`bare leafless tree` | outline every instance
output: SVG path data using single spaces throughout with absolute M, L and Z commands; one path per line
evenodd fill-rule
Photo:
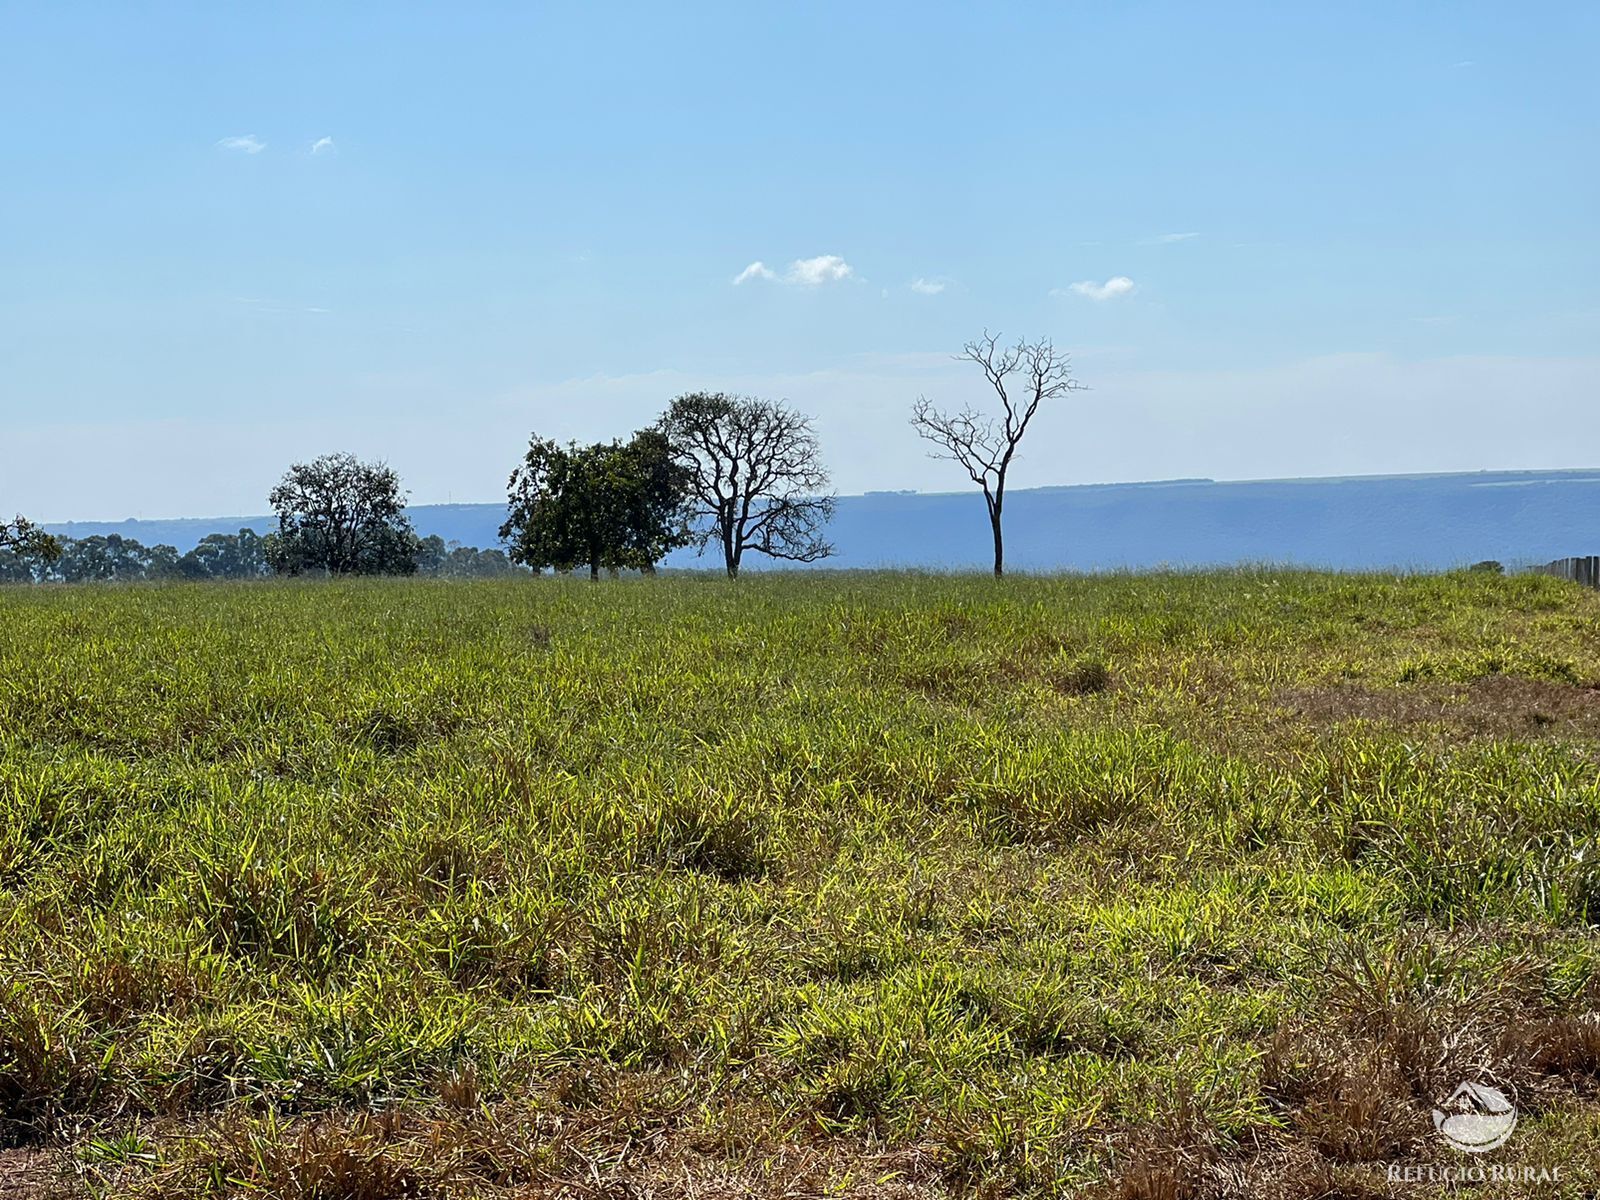
M 982 489 L 992 530 L 995 577 L 1002 576 L 1004 563 L 1002 517 L 1008 471 L 1030 423 L 1041 405 L 1084 387 L 1071 374 L 1070 358 L 1047 339 L 1001 347 L 998 336 L 985 332 L 981 338 L 966 344 L 956 360 L 973 362 L 981 369 L 1000 402 L 1002 414 L 992 415 L 969 405 L 954 413 L 935 409 L 925 397 L 919 397 L 913 408 L 912 423 L 921 437 L 937 446 L 930 456 L 957 462 Z
M 713 541 L 720 546 L 728 576 L 736 578 L 745 551 L 750 550 L 776 559 L 812 563 L 833 553 L 822 533 L 835 508 L 827 473 L 820 463 L 818 442 L 809 418 L 783 403 L 716 393 L 695 393 L 676 398 L 660 422 L 680 464 L 690 469 L 696 517 L 696 539 L 702 551 Z

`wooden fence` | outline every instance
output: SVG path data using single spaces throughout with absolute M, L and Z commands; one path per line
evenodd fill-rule
M 1559 559 L 1540 567 L 1531 568 L 1536 572 L 1550 575 L 1578 583 L 1591 588 L 1600 588 L 1600 555 Z

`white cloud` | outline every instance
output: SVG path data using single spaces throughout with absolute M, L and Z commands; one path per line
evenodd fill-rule
M 1199 236 L 1198 232 L 1175 232 L 1161 234 L 1151 239 L 1154 244 L 1172 244 L 1192 239 Z
M 802 286 L 818 286 L 825 283 L 840 281 L 854 276 L 853 268 L 839 255 L 819 255 L 814 258 L 793 260 L 782 276 L 778 275 L 759 260 L 753 262 L 735 277 L 733 284 L 738 285 L 753 279 L 760 279 Z
M 785 282 L 809 286 L 846 279 L 853 274 L 853 269 L 842 257 L 835 255 L 820 255 L 812 258 L 795 260 L 790 266 L 784 277 Z
M 1131 278 L 1124 276 L 1115 276 L 1102 283 L 1091 281 L 1079 281 L 1070 285 L 1071 292 L 1098 302 L 1127 296 L 1134 291 L 1135 285 Z M 1058 295 L 1062 294 L 1058 288 L 1052 294 Z
M 775 274 L 760 261 L 758 260 L 751 263 L 733 279 L 733 284 L 737 286 L 753 279 L 763 279 L 770 280 L 776 278 Z
M 314 155 L 337 153 L 337 148 L 331 136 L 324 136 L 313 142 L 310 147 L 310 153 Z
M 252 134 L 226 137 L 219 140 L 216 144 L 219 148 L 243 152 L 251 155 L 258 154 L 266 148 L 266 144 Z
M 938 295 L 946 289 L 946 283 L 939 281 L 934 281 L 918 278 L 909 285 L 912 291 L 925 295 Z

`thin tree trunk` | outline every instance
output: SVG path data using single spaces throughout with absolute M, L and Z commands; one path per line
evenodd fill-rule
M 591 582 L 597 582 L 599 578 L 599 564 L 598 560 L 591 560 L 590 565 L 590 578 Z
M 997 579 L 1003 576 L 1003 546 L 1002 521 L 1003 493 L 997 492 L 988 505 L 991 522 L 994 554 L 993 573 Z

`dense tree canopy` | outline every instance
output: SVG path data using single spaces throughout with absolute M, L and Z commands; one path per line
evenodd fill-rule
M 671 445 L 675 459 L 689 474 L 697 540 L 702 550 L 713 542 L 720 547 L 728 576 L 736 576 L 746 551 L 795 562 L 812 562 L 831 555 L 833 548 L 822 535 L 834 509 L 827 473 L 821 464 L 818 443 L 809 418 L 780 402 L 715 393 L 695 393 L 676 398 L 658 426 Z
M 628 442 L 563 445 L 533 437 L 523 461 L 509 479 L 509 517 L 500 531 L 510 548 L 510 559 L 536 569 L 548 567 L 564 571 L 586 566 L 594 579 L 603 568 L 650 571 L 665 554 L 688 540 L 685 507 L 689 477 L 683 466 L 675 462 L 667 439 L 658 431 L 647 429 Z
M 178 572 L 179 556 L 175 548 L 165 544 L 147 547 L 133 539 L 111 534 L 64 540 L 61 554 L 51 571 L 53 577 L 69 583 L 100 581 L 131 581 L 174 577 Z
M 405 499 L 397 474 L 383 463 L 361 463 L 350 453 L 335 453 L 292 466 L 268 497 L 279 521 L 277 540 L 268 547 L 273 568 L 287 575 L 319 570 L 332 574 L 410 574 L 416 571 L 417 539 L 405 514 Z
M 236 535 L 214 534 L 202 538 L 198 545 L 178 559 L 177 570 L 181 577 L 192 579 L 245 579 L 265 577 L 273 572 L 267 556 L 268 542 L 251 529 L 243 528 Z

